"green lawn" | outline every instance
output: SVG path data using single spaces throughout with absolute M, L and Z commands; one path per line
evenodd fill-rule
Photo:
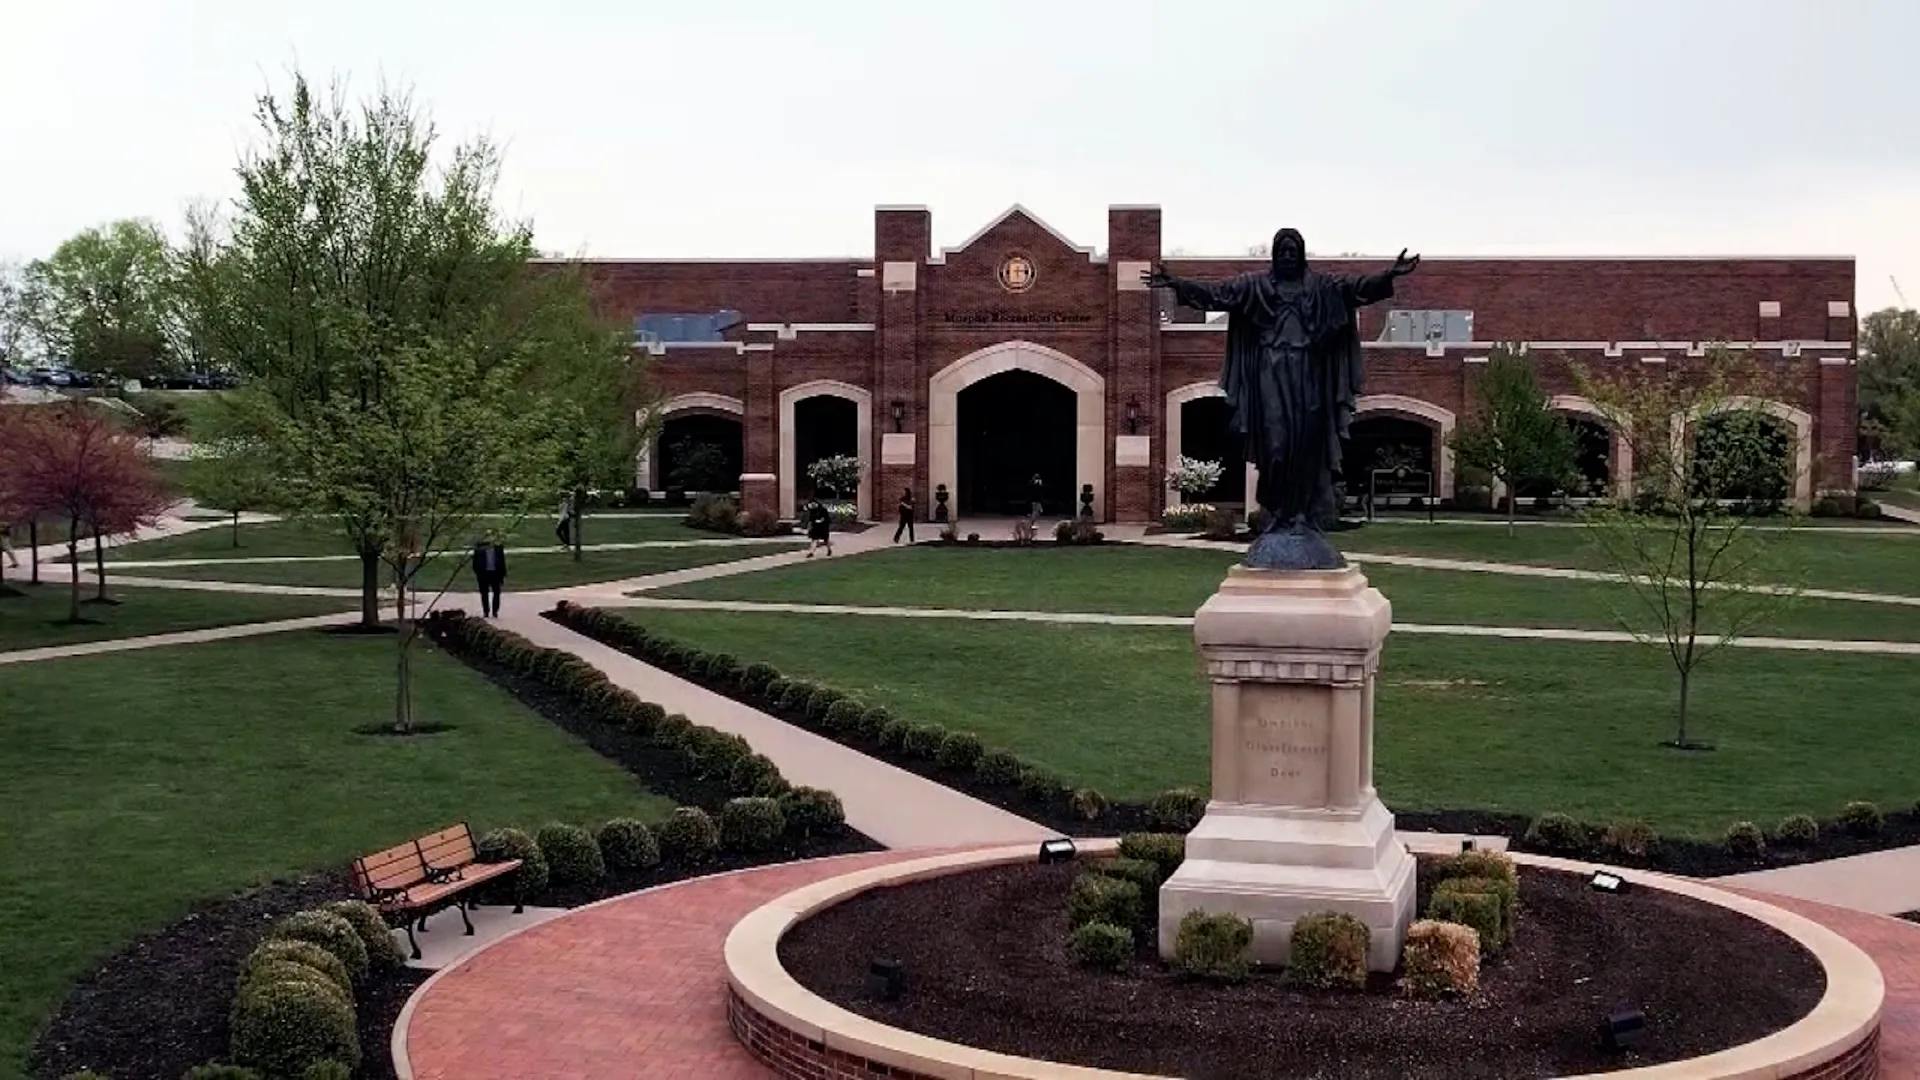
M 927 546 L 880 551 L 845 560 L 820 561 L 670 587 L 655 594 L 663 597 L 986 610 L 1075 611 L 1126 614 L 1190 615 L 1212 594 L 1240 555 L 1228 552 L 1116 544 L 1095 549 L 1041 547 L 1025 550 Z M 1632 592 L 1622 585 L 1460 571 L 1436 571 L 1377 564 L 1364 567 L 1368 579 L 1392 600 L 1395 620 L 1406 623 L 1618 629 L 1615 612 L 1633 603 Z M 1920 607 L 1799 599 L 1760 632 L 1791 636 L 1872 640 L 1920 640 Z
M 1920 777 L 1888 763 L 1920 759 L 1920 725 L 1912 724 L 1911 695 L 1920 695 L 1920 668 L 1911 659 L 1728 650 L 1697 672 L 1694 735 L 1719 744 L 1713 754 L 1676 753 L 1657 744 L 1671 735 L 1675 680 L 1662 658 L 1636 646 L 1401 635 L 1388 639 L 1377 704 L 1376 783 L 1390 806 L 1406 809 L 1481 808 L 1526 813 L 1555 809 L 1593 820 L 1640 816 L 1663 830 L 1717 835 L 1738 818 L 1771 822 L 1792 811 L 1829 814 L 1860 797 L 1903 809 L 1920 796 Z M 635 611 L 632 619 L 679 639 L 851 691 L 913 719 L 970 731 L 1117 799 L 1142 799 L 1174 785 L 1208 786 L 1208 695 L 1190 633 L 1185 629 L 710 612 Z
M 83 619 L 97 620 L 76 625 L 64 623 L 70 607 L 66 583 L 57 581 L 43 569 L 43 585 L 19 585 L 22 597 L 0 598 L 0 651 L 64 645 L 342 612 L 352 607 L 351 601 L 297 596 L 267 596 L 151 588 L 110 589 L 110 596 L 120 602 L 114 605 L 82 604 Z M 83 579 L 84 596 L 93 596 L 92 585 Z
M 1614 570 L 1580 526 L 1520 525 L 1510 538 L 1502 526 L 1398 522 L 1377 522 L 1335 538 L 1342 550 L 1603 570 Z M 1801 528 L 1783 534 L 1763 533 L 1769 539 L 1776 537 L 1780 560 L 1803 569 L 1807 587 L 1920 596 L 1920 529 L 1882 528 L 1874 534 L 1840 533 L 1814 528 Z
M 621 771 L 445 655 L 423 651 L 416 668 L 420 720 L 457 724 L 453 731 L 406 740 L 355 735 L 353 728 L 390 716 L 394 640 L 300 632 L 226 644 L 190 646 L 0 667 L 0 745 L 6 748 L 6 780 L 0 791 L 0 999 L 0 1079 L 20 1078 L 30 1034 L 79 975 L 134 937 L 182 916 L 190 903 L 299 871 L 331 865 L 462 819 L 479 829 L 509 824 L 535 826 L 553 818 L 586 823 L 617 815 L 657 816 L 668 806 Z
M 748 544 L 713 544 L 603 551 L 585 550 L 577 563 L 568 552 L 509 553 L 507 587 L 511 590 L 554 588 L 635 577 L 744 559 L 798 549 L 791 541 Z M 326 561 L 266 563 L 193 563 L 177 566 L 144 566 L 124 571 L 127 576 L 209 580 L 354 589 L 361 585 L 361 567 L 356 559 L 331 559 Z M 438 591 L 457 568 L 461 554 L 429 560 L 416 576 L 416 589 L 426 592 Z M 469 591 L 476 586 L 470 572 L 460 569 L 452 588 Z
M 119 546 L 108 551 L 109 560 L 188 558 L 348 555 L 353 551 L 336 523 L 312 520 L 285 520 L 239 526 L 239 547 L 234 546 L 234 529 L 214 528 Z M 582 539 L 585 544 L 620 543 L 667 540 L 686 541 L 721 539 L 716 534 L 690 529 L 675 515 L 647 514 L 590 515 L 585 521 Z M 499 521 L 502 542 L 509 547 L 557 545 L 554 520 L 543 517 L 523 520 L 511 529 Z M 464 547 L 479 537 L 451 537 L 448 545 Z

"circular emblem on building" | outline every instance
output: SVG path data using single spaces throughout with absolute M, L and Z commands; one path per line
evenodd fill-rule
M 1032 286 L 1036 277 L 1036 270 L 1031 260 L 1022 255 L 1014 254 L 1005 258 L 1001 264 L 998 273 L 999 282 L 1004 289 L 1013 293 L 1024 292 Z

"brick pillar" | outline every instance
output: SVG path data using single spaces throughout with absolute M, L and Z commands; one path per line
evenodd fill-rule
M 1110 270 L 1110 333 L 1112 362 L 1108 387 L 1108 496 L 1105 501 L 1110 521 L 1145 522 L 1156 520 L 1164 504 L 1164 388 L 1160 377 L 1158 304 L 1154 293 L 1141 282 L 1141 272 L 1161 258 L 1161 213 L 1158 207 L 1112 206 L 1109 210 L 1108 263 Z M 1127 420 L 1129 405 L 1133 405 L 1137 420 L 1130 429 Z
M 1812 462 L 1813 474 L 1810 492 L 1815 499 L 1823 492 L 1851 492 L 1855 490 L 1854 459 L 1858 449 L 1857 368 L 1851 356 L 1822 356 L 1816 362 L 1817 393 L 1813 402 Z
M 876 295 L 873 374 L 875 515 L 886 521 L 902 489 L 912 487 L 920 514 L 930 516 L 935 504 L 928 480 L 929 431 L 927 421 L 927 381 L 930 374 L 921 370 L 917 347 L 920 279 L 931 250 L 931 215 L 924 207 L 879 207 L 875 215 L 875 276 L 869 280 Z M 903 405 L 902 425 L 896 434 L 892 412 L 896 401 Z
M 746 372 L 743 425 L 744 460 L 741 481 L 743 511 L 764 510 L 778 514 L 778 469 L 777 392 L 775 387 L 773 346 L 769 344 L 750 344 L 745 346 Z

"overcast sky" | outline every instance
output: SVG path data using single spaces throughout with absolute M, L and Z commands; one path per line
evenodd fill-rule
M 0 0 L 0 257 L 39 257 L 75 230 L 121 216 L 151 216 L 175 231 L 191 198 L 233 195 L 232 163 L 251 138 L 252 99 L 297 68 L 365 92 L 385 81 L 410 85 L 450 140 L 489 134 L 507 147 L 502 207 L 534 221 L 541 247 L 606 257 L 870 255 L 874 204 L 921 203 L 933 209 L 936 245 L 955 245 L 1015 201 L 1082 244 L 1103 247 L 1107 203 L 1160 204 L 1166 248 L 1231 255 L 1293 223 L 1317 252 L 1469 254 L 1849 254 L 1859 257 L 1858 302 L 1865 311 L 1896 302 L 1890 276 L 1920 302 L 1920 4 L 1912 0 L 1165 0 L 736 1 L 425 0 Z

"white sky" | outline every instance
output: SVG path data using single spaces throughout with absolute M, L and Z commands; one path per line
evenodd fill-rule
M 869 255 L 875 203 L 930 205 L 937 245 L 954 245 L 1016 201 L 1081 243 L 1104 248 L 1107 203 L 1158 203 L 1167 248 L 1229 255 L 1295 224 L 1316 252 L 1471 254 L 1855 254 L 1863 311 L 1894 303 L 1891 275 L 1920 303 L 1920 4 L 1910 0 L 1171 0 L 767 0 L 541 0 L 328 0 L 0 0 L 0 257 L 36 258 L 82 227 L 123 216 L 151 216 L 175 230 L 190 199 L 233 195 L 232 163 L 251 138 L 252 99 L 297 66 L 321 81 L 346 76 L 351 91 L 409 83 L 451 139 L 486 133 L 507 145 L 502 205 L 534 220 L 541 247 L 606 257 Z

